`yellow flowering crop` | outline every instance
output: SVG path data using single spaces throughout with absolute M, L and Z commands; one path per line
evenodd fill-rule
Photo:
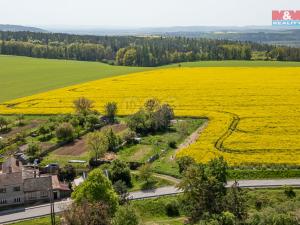
M 176 68 L 151 71 L 104 79 L 64 88 L 10 101 L 0 105 L 0 113 L 8 114 L 13 113 L 38 114 L 68 113 L 73 112 L 73 100 L 83 96 L 94 101 L 96 110 L 102 111 L 104 104 L 110 101 L 118 102 L 119 114 L 131 114 L 141 107 L 145 100 L 154 97 L 173 106 L 177 116 L 196 116 L 209 118 L 209 123 L 197 142 L 178 153 L 179 156 L 189 155 L 200 161 L 207 161 L 215 156 L 223 155 L 232 165 L 250 163 L 277 163 L 300 164 L 300 68 L 227 68 Z

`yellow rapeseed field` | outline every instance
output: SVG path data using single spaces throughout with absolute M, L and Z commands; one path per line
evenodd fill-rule
M 190 116 L 209 117 L 209 124 L 195 144 L 179 152 L 178 156 L 189 155 L 200 161 L 204 162 L 216 156 L 223 155 L 232 165 L 243 164 L 268 164 L 273 163 L 300 164 L 300 68 L 223 68 L 176 68 L 151 71 L 104 79 L 64 88 L 7 102 L 0 106 L 0 113 L 50 114 L 55 113 L 73 113 L 72 103 L 74 99 L 84 96 L 95 101 L 95 108 L 101 112 L 106 102 L 113 101 L 118 102 L 119 114 L 131 114 L 141 107 L 145 100 L 153 97 L 157 98 L 162 102 L 167 102 L 173 106 L 177 116 Z

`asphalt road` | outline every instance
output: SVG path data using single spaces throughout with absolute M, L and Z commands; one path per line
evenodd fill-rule
M 10 223 L 14 221 L 22 220 L 49 215 L 50 213 L 50 204 L 46 204 L 33 207 L 21 207 L 4 211 L 0 211 L 0 224 Z M 280 187 L 286 185 L 297 187 L 300 187 L 300 179 L 279 179 L 277 180 L 244 180 L 238 181 L 240 187 L 245 188 L 271 188 Z M 159 188 L 152 190 L 141 191 L 131 192 L 129 198 L 132 200 L 144 199 L 177 194 L 182 192 L 182 191 L 173 186 L 169 186 L 165 187 Z M 64 200 L 66 201 L 55 202 L 55 212 L 62 212 L 71 202 L 71 200 Z M 232 185 L 233 181 L 229 181 L 227 185 L 228 188 Z

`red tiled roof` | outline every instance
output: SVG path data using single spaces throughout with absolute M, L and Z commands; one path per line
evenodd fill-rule
M 55 189 L 58 190 L 70 191 L 69 186 L 68 188 L 68 184 L 66 184 L 59 182 L 57 175 L 52 175 L 52 187 L 54 191 Z

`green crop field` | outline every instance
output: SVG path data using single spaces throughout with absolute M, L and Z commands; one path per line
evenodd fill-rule
M 122 75 L 139 71 L 152 70 L 158 68 L 175 67 L 179 64 L 174 64 L 166 66 L 153 68 L 149 67 L 135 67 L 113 66 L 98 62 L 93 62 L 71 61 L 63 60 L 41 59 L 25 57 L 0 55 L 0 102 L 2 102 L 50 90 L 84 82 L 118 75 Z M 205 61 L 201 62 L 180 63 L 182 67 L 232 67 L 236 66 L 241 67 L 246 66 L 244 67 L 287 66 L 300 66 L 300 63 L 290 62 L 258 61 Z
M 39 59 L 26 57 L 10 56 L 0 56 L 0 102 L 2 102 L 13 99 L 62 87 L 80 83 L 88 81 L 95 80 L 111 76 L 126 74 L 146 70 L 151 68 L 114 66 L 98 62 L 87 62 L 75 61 L 59 60 Z

